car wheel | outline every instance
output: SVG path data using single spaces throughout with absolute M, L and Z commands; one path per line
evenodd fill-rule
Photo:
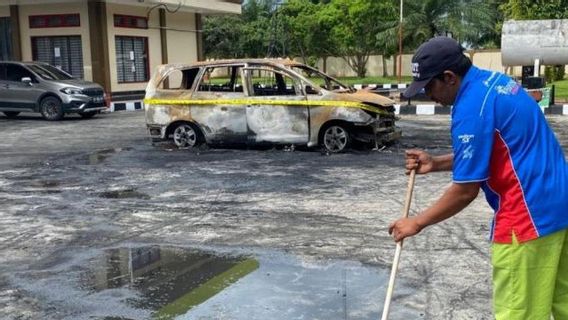
M 52 121 L 61 120 L 64 115 L 63 108 L 60 100 L 54 97 L 49 96 L 41 100 L 40 105 L 40 111 L 44 119 Z
M 3 111 L 4 115 L 8 118 L 16 118 L 19 114 L 21 112 L 11 111 Z
M 324 128 L 323 132 L 321 135 L 320 144 L 326 151 L 334 153 L 338 153 L 343 152 L 348 149 L 351 143 L 351 138 L 348 130 L 345 125 L 338 124 L 334 124 Z
M 192 148 L 198 144 L 198 132 L 193 126 L 188 123 L 182 123 L 175 128 L 173 132 L 173 140 L 176 146 L 180 148 Z
M 97 113 L 96 111 L 92 111 L 94 112 L 89 112 L 79 113 L 80 116 L 84 119 L 89 119 L 94 117 Z

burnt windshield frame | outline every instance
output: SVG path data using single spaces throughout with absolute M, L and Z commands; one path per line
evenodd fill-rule
M 291 69 L 297 72 L 301 71 L 299 72 L 302 76 L 304 72 L 309 74 L 307 80 L 312 80 L 313 74 L 316 74 L 317 77 L 323 79 L 324 83 L 323 85 L 316 83 L 315 84 L 325 89 L 330 91 L 337 90 L 334 86 L 334 84 L 339 87 L 339 90 L 344 90 L 353 91 L 353 87 L 346 85 L 334 78 L 314 68 L 304 65 L 291 65 Z

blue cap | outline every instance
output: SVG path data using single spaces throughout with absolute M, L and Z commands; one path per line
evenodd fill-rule
M 427 85 L 430 80 L 461 61 L 463 58 L 464 49 L 458 42 L 451 38 L 445 37 L 434 37 L 421 45 L 417 50 L 412 59 L 412 71 L 413 81 L 403 94 L 406 98 L 410 98 L 414 96 Z

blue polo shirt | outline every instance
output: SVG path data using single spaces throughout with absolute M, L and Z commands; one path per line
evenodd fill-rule
M 451 136 L 454 154 L 453 169 L 454 183 L 481 182 L 487 201 L 495 211 L 491 231 L 491 241 L 498 243 L 511 243 L 513 232 L 519 242 L 527 241 L 568 228 L 568 169 L 562 149 L 554 135 L 538 105 L 519 84 L 504 74 L 480 69 L 472 66 L 462 81 L 452 112 Z

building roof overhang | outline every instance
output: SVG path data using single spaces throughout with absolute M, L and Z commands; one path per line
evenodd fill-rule
M 167 8 L 169 12 L 177 10 L 183 12 L 190 12 L 204 14 L 241 14 L 241 0 L 96 0 L 102 2 L 143 7 L 150 9 L 153 7 Z M 46 4 L 87 2 L 92 0 L 8 0 L 6 4 L 11 5 L 39 5 Z

